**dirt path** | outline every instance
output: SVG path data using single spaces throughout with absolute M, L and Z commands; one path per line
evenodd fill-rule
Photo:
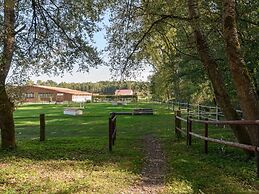
M 135 194 L 151 194 L 162 193 L 164 188 L 165 164 L 165 159 L 159 140 L 151 135 L 146 135 L 144 138 L 145 159 L 144 166 L 143 165 L 142 173 L 141 182 L 132 187 L 126 192 L 124 193 Z

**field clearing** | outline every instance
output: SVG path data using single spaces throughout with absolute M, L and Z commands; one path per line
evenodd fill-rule
M 185 138 L 175 139 L 173 132 L 173 115 L 166 105 L 145 103 L 141 104 L 130 104 L 126 106 L 114 106 L 102 103 L 88 103 L 82 116 L 73 116 L 63 115 L 63 110 L 66 105 L 24 105 L 15 112 L 15 118 L 18 149 L 12 152 L 0 151 L 0 193 L 122 193 L 140 181 L 144 158 L 143 147 L 143 136 L 151 134 L 159 139 L 166 155 L 166 181 L 164 193 L 216 193 L 259 192 L 259 182 L 255 178 L 255 164 L 253 160 L 246 160 L 245 154 L 239 150 L 209 143 L 209 155 L 203 154 L 203 141 L 194 139 L 192 147 L 187 148 Z M 152 116 L 118 116 L 117 122 L 118 130 L 116 143 L 112 153 L 108 153 L 108 121 L 109 113 L 115 111 L 130 111 L 134 108 L 153 108 L 156 114 Z M 39 113 L 46 113 L 46 142 L 39 142 Z M 215 137 L 232 138 L 232 134 L 223 129 L 210 128 L 209 134 Z M 36 118 L 21 118 L 26 116 Z

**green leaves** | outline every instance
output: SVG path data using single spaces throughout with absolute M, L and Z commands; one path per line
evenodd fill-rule
M 180 98 L 190 99 L 191 94 L 196 96 L 198 92 L 203 93 L 201 85 L 206 85 L 206 92 L 212 93 L 209 89 L 208 79 L 197 54 L 195 40 L 190 25 L 190 21 L 186 2 L 180 1 L 139 1 L 135 0 L 131 1 L 121 0 L 117 0 L 111 7 L 111 25 L 108 29 L 107 39 L 109 44 L 107 49 L 109 53 L 111 67 L 118 75 L 118 72 L 130 76 L 136 72 L 146 64 L 151 64 L 154 68 L 156 73 L 154 74 L 153 83 L 158 83 L 159 92 L 157 94 L 162 94 L 169 88 L 179 88 L 175 85 L 181 83 L 184 88 L 190 91 L 182 95 L 178 94 Z M 216 60 L 223 75 L 225 84 L 235 102 L 236 96 L 231 77 L 224 50 L 224 41 L 222 35 L 222 8 L 221 1 L 203 1 L 199 3 L 200 16 L 199 20 L 202 30 L 203 30 L 211 50 L 211 54 Z M 256 18 L 258 14 L 258 3 L 254 1 L 237 1 L 237 8 L 239 29 L 239 33 L 242 41 L 242 49 L 251 74 L 258 89 L 259 82 L 258 71 L 258 56 L 256 55 L 258 48 L 258 37 L 256 32 L 258 32 L 258 22 Z M 203 100 L 208 101 L 212 100 L 211 95 Z M 169 87 L 162 87 L 163 83 Z M 172 91 L 172 93 L 177 93 L 177 91 Z M 192 87 L 188 87 L 191 83 Z
M 79 0 L 75 1 L 59 0 L 49 0 L 43 1 L 27 0 L 23 0 L 16 4 L 16 30 L 20 31 L 16 35 L 16 46 L 12 64 L 14 70 L 21 71 L 23 68 L 32 73 L 62 73 L 65 71 L 71 71 L 76 64 L 79 68 L 79 70 L 88 71 L 89 67 L 97 66 L 102 62 L 96 49 L 93 45 L 93 36 L 95 32 L 99 30 L 97 24 L 100 20 L 104 7 L 104 5 L 97 0 Z M 2 14 L 2 10 L 0 10 L 0 22 Z M 0 47 L 2 42 L 0 37 Z

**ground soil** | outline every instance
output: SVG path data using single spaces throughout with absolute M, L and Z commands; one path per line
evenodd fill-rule
M 165 157 L 159 141 L 158 139 L 151 135 L 147 135 L 144 137 L 143 144 L 144 142 L 145 159 L 141 175 L 141 181 L 137 183 L 127 191 L 123 193 L 127 194 L 150 194 L 163 193 L 164 186 L 165 170 L 166 163 L 165 162 Z

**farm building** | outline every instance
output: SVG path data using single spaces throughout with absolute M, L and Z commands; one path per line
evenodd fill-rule
M 115 93 L 116 96 L 133 96 L 134 95 L 133 90 L 129 89 L 118 89 L 120 90 L 116 90 Z
M 93 101 L 96 102 L 109 102 L 113 101 L 120 102 L 128 102 L 137 101 L 137 96 L 138 95 L 134 94 L 133 90 L 129 89 L 120 89 L 115 91 L 114 95 L 93 95 Z
M 64 88 L 57 87 L 43 86 L 37 85 L 34 85 L 30 86 L 25 86 L 24 93 L 23 91 L 23 96 L 24 102 L 65 102 L 63 101 L 81 102 L 92 101 L 92 93 L 75 90 Z

